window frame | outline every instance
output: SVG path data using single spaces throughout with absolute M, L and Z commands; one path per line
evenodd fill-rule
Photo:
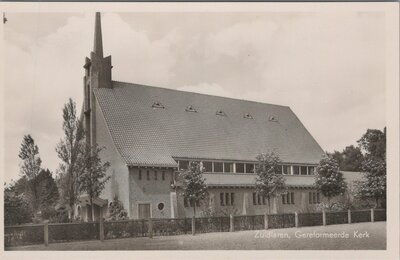
M 245 173 L 245 163 L 235 163 L 235 172 L 238 173 Z M 242 171 L 238 171 L 238 168 L 242 168 Z M 238 165 L 242 165 L 242 167 L 238 167 Z
M 223 169 L 224 173 L 232 173 L 236 172 L 234 170 L 236 169 L 234 169 L 235 167 L 233 162 L 223 162 Z M 227 168 L 231 168 L 232 171 L 227 171 Z
M 213 172 L 218 173 L 224 173 L 224 163 L 222 162 L 213 162 Z M 221 167 L 221 171 L 217 171 L 216 168 L 216 164 L 219 165 L 220 163 Z

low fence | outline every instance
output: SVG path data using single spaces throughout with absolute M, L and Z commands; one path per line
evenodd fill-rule
M 118 221 L 104 222 L 104 235 L 105 239 L 123 238 L 138 237 L 144 237 L 148 236 L 148 220 L 124 220 Z
M 191 224 L 191 219 L 185 218 L 181 218 L 179 219 L 152 219 L 153 227 L 153 232 L 155 236 L 177 235 L 190 233 L 192 228 Z
M 244 215 L 246 216 L 235 216 L 233 219 L 233 229 L 238 231 L 243 230 L 257 230 L 264 229 L 264 215 L 256 215 L 250 216 Z
M 351 214 L 351 221 L 352 223 L 369 222 L 371 221 L 371 214 L 369 210 L 361 210 L 359 211 L 352 211 Z
M 193 219 L 188 218 L 166 219 L 148 219 L 99 222 L 45 224 L 10 226 L 6 226 L 4 230 L 4 239 L 5 247 L 21 246 L 26 245 L 55 243 L 61 242 L 87 240 L 141 237 L 166 236 L 172 235 L 202 233 L 217 232 L 224 232 L 244 230 L 256 230 L 311 226 L 381 221 L 386 221 L 386 210 L 381 209 L 333 212 L 311 213 L 304 213 L 272 214 L 265 215 L 218 217 L 205 217 Z
M 327 225 L 338 224 L 344 224 L 349 223 L 348 212 L 349 211 L 342 211 L 340 212 L 326 212 L 326 223 Z
M 286 228 L 295 227 L 295 222 L 296 224 L 295 218 L 295 214 L 275 214 L 271 215 L 268 215 L 268 222 L 266 228 L 276 229 L 277 228 Z
M 197 233 L 201 233 L 220 232 L 228 232 L 230 229 L 230 217 L 209 217 L 205 218 L 196 218 L 195 221 L 195 229 Z M 190 232 L 192 232 L 192 227 L 190 224 Z
M 4 231 L 4 239 L 5 247 L 10 246 L 17 246 L 37 244 L 44 244 L 44 225 L 21 225 L 19 226 L 5 226 Z
M 298 225 L 303 227 L 306 226 L 316 226 L 323 225 L 323 213 L 302 213 L 298 214 Z
M 93 222 L 87 222 L 85 223 L 66 223 L 48 224 L 48 241 L 53 243 L 56 242 L 66 242 L 73 241 L 88 240 L 92 240 L 99 239 L 99 223 Z

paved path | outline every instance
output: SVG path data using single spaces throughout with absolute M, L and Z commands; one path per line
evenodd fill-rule
M 131 238 L 107 240 L 103 242 L 97 241 L 90 241 L 50 244 L 47 248 L 43 245 L 28 246 L 9 248 L 5 250 L 200 250 L 204 249 L 213 250 L 254 250 L 279 249 L 283 250 L 316 249 L 332 250 L 336 249 L 347 250 L 356 249 L 373 250 L 386 249 L 386 222 L 376 222 L 374 223 L 365 223 L 337 225 L 282 229 L 251 231 L 246 231 L 215 233 L 199 234 L 194 236 L 190 235 L 183 235 L 147 238 Z M 330 236 L 342 236 L 347 234 L 348 238 L 314 237 L 323 234 Z M 306 238 L 301 236 L 310 236 L 311 235 L 315 236 Z

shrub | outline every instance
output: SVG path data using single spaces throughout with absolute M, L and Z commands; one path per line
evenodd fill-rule
M 113 200 L 110 204 L 108 208 L 108 216 L 107 220 L 124 220 L 128 218 L 128 216 L 127 212 L 124 208 L 122 202 L 120 201 L 119 200 L 117 196 L 115 196 Z

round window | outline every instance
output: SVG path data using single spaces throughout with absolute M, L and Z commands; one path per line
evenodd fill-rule
M 161 210 L 165 209 L 164 208 L 164 203 L 159 203 L 158 205 L 158 209 Z

